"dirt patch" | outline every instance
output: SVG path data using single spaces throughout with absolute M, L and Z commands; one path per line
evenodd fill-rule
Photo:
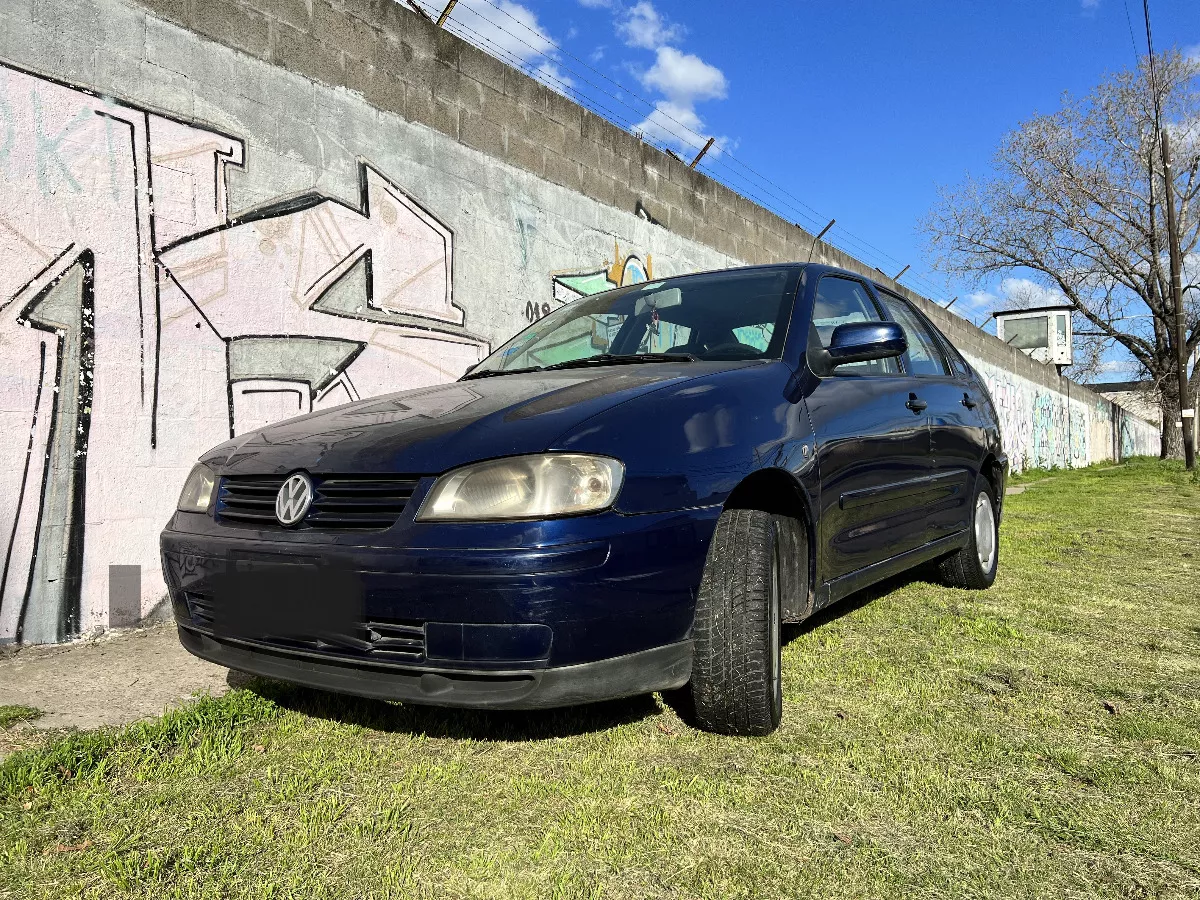
M 104 725 L 121 725 L 159 714 L 199 693 L 221 694 L 228 690 L 227 669 L 193 657 L 181 647 L 173 622 L 146 628 L 107 634 L 67 645 L 23 647 L 0 658 L 0 705 L 19 705 L 37 708 L 45 714 L 35 721 L 15 727 L 40 729 L 93 728 Z

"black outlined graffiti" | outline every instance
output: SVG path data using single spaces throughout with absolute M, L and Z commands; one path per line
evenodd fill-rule
M 0 350 L 0 458 L 23 461 L 0 472 L 0 640 L 53 641 L 107 622 L 106 576 L 109 563 L 138 563 L 153 572 L 157 538 L 186 470 L 201 451 L 238 433 L 315 408 L 452 379 L 487 352 L 487 344 L 466 329 L 464 310 L 453 302 L 453 232 L 368 162 L 360 160 L 358 205 L 309 191 L 234 214 L 226 177 L 231 168 L 251 171 L 242 138 L 0 63 Z M 154 578 L 144 578 L 145 608 L 162 594 Z

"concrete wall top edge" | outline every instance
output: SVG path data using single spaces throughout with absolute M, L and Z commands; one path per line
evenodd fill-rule
M 627 201 L 641 204 L 657 225 L 751 263 L 807 259 L 813 244 L 813 232 L 783 219 L 734 190 L 648 144 L 533 78 L 425 19 L 394 0 L 124 0 L 208 39 L 321 83 L 358 92 L 376 108 L 437 129 L 474 148 L 611 205 Z M 1100 396 L 1028 358 L 985 332 L 970 326 L 980 339 L 972 351 L 995 364 L 1018 372 L 1051 390 Z M 959 318 L 871 266 L 822 241 L 817 243 L 813 259 L 854 271 L 914 301 L 936 324 L 951 332 L 958 332 Z

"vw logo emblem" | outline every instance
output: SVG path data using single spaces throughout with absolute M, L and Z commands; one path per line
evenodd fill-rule
M 285 526 L 294 525 L 302 520 L 309 510 L 313 497 L 313 487 L 311 479 L 305 473 L 297 472 L 287 478 L 279 490 L 275 502 L 275 514 L 278 521 Z

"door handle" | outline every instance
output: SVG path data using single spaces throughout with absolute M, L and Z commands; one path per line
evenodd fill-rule
M 967 409 L 972 409 L 976 408 L 978 404 L 971 398 L 969 394 L 964 392 L 961 402 Z
M 914 392 L 910 394 L 905 406 L 915 413 L 923 412 L 928 406 L 927 402 L 919 399 Z

